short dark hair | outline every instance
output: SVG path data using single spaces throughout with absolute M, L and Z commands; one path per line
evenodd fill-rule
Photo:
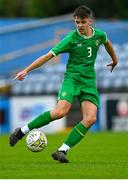
M 73 17 L 76 17 L 77 16 L 81 18 L 81 19 L 86 18 L 90 18 L 88 17 L 93 18 L 93 14 L 91 9 L 84 5 L 81 6 L 77 7 L 74 12 L 73 15 Z

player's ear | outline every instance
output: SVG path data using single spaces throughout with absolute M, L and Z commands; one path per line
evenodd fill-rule
M 89 21 L 89 25 L 92 25 L 93 24 L 93 20 L 94 19 L 90 18 L 87 20 Z

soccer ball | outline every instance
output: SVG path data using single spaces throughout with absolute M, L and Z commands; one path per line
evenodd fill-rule
M 27 136 L 26 139 L 26 143 L 29 150 L 33 152 L 39 152 L 43 150 L 47 145 L 47 139 L 45 135 L 46 134 L 44 134 L 41 132 L 37 130 L 35 130 L 31 131 Z

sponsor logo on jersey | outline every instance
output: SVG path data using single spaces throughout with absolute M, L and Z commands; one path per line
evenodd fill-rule
M 80 43 L 77 43 L 77 47 L 81 47 L 82 45 L 81 41 Z

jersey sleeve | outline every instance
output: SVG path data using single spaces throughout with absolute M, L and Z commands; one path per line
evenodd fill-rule
M 107 35 L 105 31 L 104 33 L 103 31 L 102 36 L 101 44 L 105 44 L 107 41 Z
M 51 53 L 55 56 L 60 55 L 58 54 L 69 52 L 70 50 L 72 35 L 72 33 L 69 33 L 65 38 L 60 41 L 57 45 L 50 50 Z

